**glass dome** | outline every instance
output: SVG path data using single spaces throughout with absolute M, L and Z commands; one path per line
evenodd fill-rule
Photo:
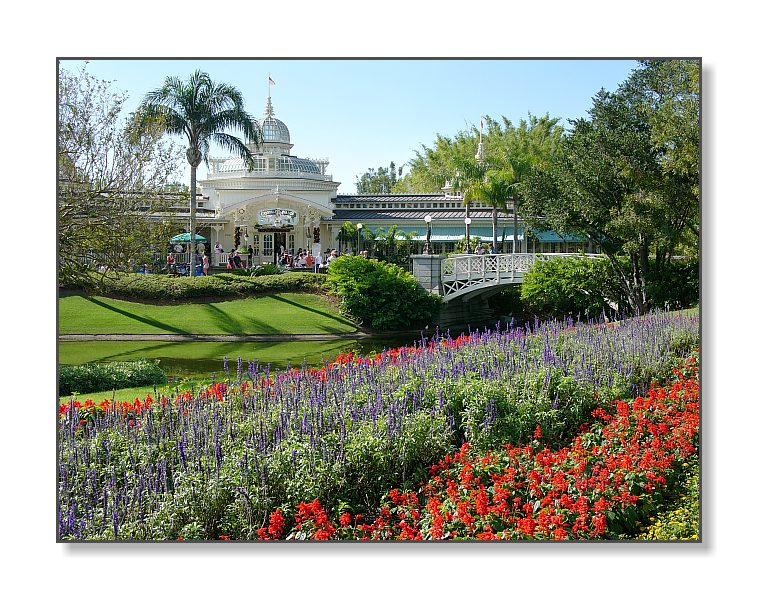
M 267 116 L 261 124 L 262 134 L 264 142 L 290 143 L 290 135 L 287 126 L 280 120 L 272 116 Z
M 274 117 L 274 112 L 270 96 L 268 96 L 267 103 L 264 111 L 265 117 L 261 123 L 263 142 L 283 143 L 290 144 L 290 135 L 287 126 L 280 120 Z

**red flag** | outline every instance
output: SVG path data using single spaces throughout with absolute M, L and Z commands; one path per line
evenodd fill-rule
M 483 119 L 481 119 L 480 122 L 481 129 L 483 129 Z
M 275 83 L 273 79 L 269 76 L 268 80 L 270 85 L 275 85 Z

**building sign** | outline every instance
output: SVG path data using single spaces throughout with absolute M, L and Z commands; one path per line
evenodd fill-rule
M 259 211 L 257 222 L 259 227 L 267 227 L 282 228 L 293 227 L 297 224 L 298 216 L 296 212 L 292 210 L 276 208 L 274 209 L 264 209 Z

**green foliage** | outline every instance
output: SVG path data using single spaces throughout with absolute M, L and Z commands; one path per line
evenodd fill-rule
M 696 459 L 691 462 L 684 464 L 683 483 L 674 487 L 673 492 L 668 495 L 675 497 L 670 498 L 665 510 L 650 518 L 651 523 L 642 529 L 635 539 L 646 540 L 667 541 L 700 540 L 699 526 L 700 522 L 700 505 L 699 494 L 700 480 L 699 465 Z
M 412 239 L 416 232 L 408 233 L 399 229 L 397 225 L 391 225 L 386 229 L 379 227 L 372 233 L 367 238 L 371 239 L 371 246 L 374 252 L 380 260 L 400 266 L 408 266 L 410 261 L 410 254 L 412 243 Z
M 378 170 L 371 168 L 361 176 L 356 178 L 356 188 L 357 194 L 390 194 L 398 180 L 398 176 L 402 176 L 402 166 L 398 174 L 395 168 L 395 163 L 391 161 L 389 168 L 379 167 Z
M 541 317 L 560 317 L 578 314 L 595 317 L 604 312 L 616 312 L 620 294 L 615 281 L 610 263 L 607 259 L 594 259 L 574 257 L 566 257 L 537 262 L 524 276 L 521 292 L 521 298 L 526 308 Z
M 575 434 L 582 423 L 587 421 L 593 408 L 597 406 L 598 400 L 589 386 L 581 384 L 572 378 L 543 370 L 523 374 L 508 381 L 497 381 L 483 380 L 473 377 L 445 383 L 444 395 L 448 412 L 454 416 L 454 427 L 459 445 L 465 440 L 477 449 L 490 449 L 505 443 L 518 445 L 528 442 L 537 426 L 541 427 L 544 443 L 557 447 Z
M 674 260 L 656 267 L 651 272 L 646 289 L 648 296 L 653 307 L 668 309 L 681 309 L 695 306 L 699 300 L 700 283 L 699 268 L 699 260 Z
M 86 393 L 104 391 L 129 387 L 164 384 L 168 381 L 165 374 L 159 367 L 157 361 L 140 360 L 136 361 L 99 363 L 72 366 L 60 365 L 59 370 L 59 395 L 63 396 L 74 393 Z
M 455 251 L 457 253 L 466 253 L 467 245 L 465 235 L 458 240 L 456 244 Z M 469 235 L 469 249 L 472 253 L 477 245 L 481 240 L 480 236 L 473 236 Z
M 282 266 L 271 263 L 270 264 L 255 266 L 250 270 L 250 276 L 254 277 L 258 277 L 268 275 L 283 274 L 285 271 Z
M 651 275 L 650 256 L 661 265 L 675 254 L 697 255 L 699 231 L 699 164 L 691 158 L 699 155 L 699 139 L 691 133 L 699 130 L 698 70 L 684 60 L 667 63 L 646 63 L 613 93 L 602 90 L 595 96 L 589 118 L 572 122 L 573 130 L 563 141 L 551 161 L 537 170 L 525 182 L 523 207 L 533 228 L 548 226 L 562 234 L 586 235 L 611 260 L 617 279 L 631 307 L 642 314 L 653 306 L 646 286 Z M 673 130 L 680 125 L 685 132 L 684 138 Z
M 102 266 L 112 270 L 152 261 L 150 246 L 160 247 L 171 231 L 172 205 L 186 202 L 186 197 L 172 184 L 178 176 L 182 152 L 180 148 L 160 140 L 160 132 L 149 126 L 139 136 L 133 131 L 131 117 L 123 113 L 127 95 L 112 88 L 111 83 L 94 77 L 84 68 L 74 75 L 61 68 L 58 84 L 58 130 L 57 145 L 58 179 L 57 224 L 58 276 L 62 285 L 73 285 L 87 279 L 89 268 Z M 167 218 L 159 221 L 146 218 L 147 211 L 162 214 Z
M 327 275 L 327 282 L 330 287 L 341 299 L 341 307 L 344 312 L 373 329 L 382 330 L 406 329 L 413 324 L 427 324 L 435 318 L 441 305 L 440 297 L 430 294 L 421 288 L 412 275 L 398 266 L 360 257 L 343 256 L 330 263 Z
M 191 278 L 156 274 L 112 273 L 100 281 L 96 291 L 105 294 L 128 298 L 159 300 L 181 300 L 212 297 L 242 297 L 255 294 L 268 294 L 280 292 L 301 292 L 323 293 L 326 275 L 321 274 L 302 272 L 251 277 L 245 272 L 229 273 Z

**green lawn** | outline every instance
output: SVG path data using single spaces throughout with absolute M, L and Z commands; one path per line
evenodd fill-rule
M 92 296 L 76 295 L 59 298 L 59 334 L 228 334 L 232 335 L 345 333 L 357 331 L 355 325 L 340 315 L 336 308 L 323 298 L 313 294 L 295 293 L 282 293 L 273 295 L 238 300 L 167 305 L 157 305 Z

